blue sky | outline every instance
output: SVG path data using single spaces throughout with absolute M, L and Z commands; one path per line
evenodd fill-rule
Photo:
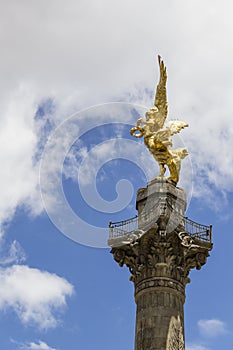
M 169 120 L 178 118 L 187 122 L 191 125 L 175 138 L 175 145 L 188 147 L 190 155 L 183 162 L 179 186 L 186 190 L 188 201 L 187 215 L 196 222 L 213 225 L 214 248 L 205 266 L 199 271 L 191 271 L 191 281 L 186 290 L 185 316 L 186 350 L 205 350 L 230 349 L 233 342 L 233 315 L 231 270 L 233 175 L 233 158 L 232 154 L 233 126 L 232 94 L 233 90 L 232 4 L 230 0 L 203 1 L 166 0 L 162 2 L 152 0 L 79 2 L 71 0 L 67 5 L 60 1 L 11 1 L 1 4 L 1 11 L 0 110 L 1 169 L 0 238 L 0 349 L 15 350 L 133 349 L 135 320 L 135 306 L 133 298 L 133 285 L 129 280 L 129 272 L 115 263 L 106 244 L 109 222 L 130 218 L 135 215 L 135 194 L 138 188 L 146 185 L 147 180 L 155 176 L 158 168 L 143 144 L 129 135 L 129 129 L 153 104 L 154 92 L 158 79 L 157 54 L 162 55 L 168 70 L 168 84 Z

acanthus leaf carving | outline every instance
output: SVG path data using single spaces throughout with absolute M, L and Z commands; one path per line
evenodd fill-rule
M 133 242 L 124 245 L 120 247 L 116 247 L 112 248 L 112 252 L 116 261 L 122 266 L 125 264 L 129 269 L 132 275 L 131 280 L 138 282 L 143 278 L 161 276 L 161 272 L 165 277 L 175 279 L 184 285 L 189 281 L 188 276 L 190 269 L 195 268 L 200 269 L 202 265 L 204 265 L 208 256 L 208 247 L 196 241 L 185 232 L 181 231 L 180 232 L 174 231 L 170 234 L 165 236 L 161 236 L 158 230 L 150 230 Z

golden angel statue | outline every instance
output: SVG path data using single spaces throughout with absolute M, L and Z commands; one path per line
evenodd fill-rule
M 188 155 L 187 149 L 183 148 L 171 149 L 172 145 L 171 135 L 181 132 L 179 131 L 189 125 L 185 122 L 176 120 L 165 123 L 168 111 L 168 106 L 166 92 L 166 85 L 167 77 L 166 68 L 160 56 L 158 56 L 160 71 L 160 80 L 157 86 L 154 104 L 155 107 L 152 108 L 145 114 L 146 120 L 139 118 L 135 126 L 130 130 L 130 134 L 135 137 L 138 138 L 144 137 L 144 143 L 159 164 L 160 168 L 160 172 L 157 178 L 163 178 L 166 171 L 165 164 L 169 168 L 170 174 L 169 180 L 176 184 L 178 183 L 181 164 L 181 160 Z

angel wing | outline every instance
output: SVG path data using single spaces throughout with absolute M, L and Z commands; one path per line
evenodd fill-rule
M 168 110 L 168 104 L 167 100 L 166 87 L 167 77 L 166 68 L 163 61 L 162 61 L 160 56 L 158 54 L 158 59 L 160 70 L 160 78 L 159 82 L 157 86 L 154 104 L 158 109 L 158 110 L 165 120 L 167 116 Z
M 168 122 L 168 126 L 170 130 L 171 136 L 175 134 L 181 132 L 179 131 L 185 127 L 188 127 L 189 126 L 188 123 L 182 121 L 176 120 L 174 121 L 172 121 Z

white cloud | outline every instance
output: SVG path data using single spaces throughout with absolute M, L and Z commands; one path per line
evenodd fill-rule
M 44 342 L 40 340 L 37 343 L 33 342 L 28 343 L 24 344 L 22 344 L 20 348 L 23 350 L 59 350 L 54 348 L 53 348 L 48 345 Z
M 19 243 L 15 240 L 12 242 L 7 253 L 2 252 L 6 250 L 6 248 L 5 243 L 3 239 L 1 240 L 0 241 L 0 250 L 1 256 L 0 261 L 0 265 L 5 266 L 11 264 L 15 264 L 24 262 L 26 259 L 26 255 L 23 249 Z
M 2 151 L 0 155 L 1 169 L 1 177 L 0 186 L 2 199 L 0 205 L 0 222 L 11 219 L 17 205 L 30 202 L 35 195 L 38 176 L 38 166 L 33 165 L 33 158 L 36 147 L 37 138 L 34 129 L 33 117 L 36 110 L 36 97 L 34 93 L 30 91 L 30 87 L 19 87 L 18 92 L 11 92 L 8 102 L 2 106 L 1 112 L 0 131 L 0 138 L 2 147 Z M 41 210 L 41 205 L 39 200 L 36 205 L 30 207 L 36 212 Z
M 60 349 L 56 349 L 50 346 L 46 343 L 43 341 L 39 340 L 36 342 L 28 342 L 22 343 L 24 342 L 19 342 L 13 339 L 11 339 L 11 342 L 17 346 L 20 350 L 58 350 Z
M 233 4 L 230 0 L 217 1 L 185 0 L 166 0 L 161 3 L 150 0 L 145 3 L 139 0 L 119 1 L 104 0 L 90 6 L 88 2 L 71 0 L 67 6 L 61 1 L 13 1 L 1 3 L 0 19 L 1 25 L 0 43 L 2 50 L 0 72 L 0 103 L 1 107 L 0 138 L 2 149 L 0 160 L 2 167 L 0 180 L 1 188 L 0 221 L 11 219 L 18 205 L 26 204 L 29 210 L 36 214 L 42 210 L 38 194 L 38 166 L 33 161 L 39 136 L 36 123 L 33 119 L 38 105 L 44 97 L 52 97 L 57 109 L 52 117 L 56 124 L 78 108 L 112 100 L 124 99 L 150 106 L 152 102 L 144 92 L 144 88 L 154 89 L 158 70 L 155 57 L 158 52 L 164 57 L 168 70 L 168 93 L 171 118 L 176 117 L 186 120 L 190 123 L 190 130 L 183 135 L 192 155 L 195 177 L 194 192 L 196 196 L 218 191 L 218 197 L 227 204 L 227 192 L 232 190 L 233 180 L 232 171 L 233 155 L 231 151 L 233 138 L 232 113 L 233 74 L 232 69 L 233 51 L 229 43 L 233 30 L 231 16 Z
M 186 350 L 209 350 L 206 346 L 198 344 L 187 344 L 186 346 Z
M 59 321 L 57 317 L 57 312 L 66 306 L 66 298 L 72 295 L 73 291 L 73 286 L 63 278 L 53 274 L 23 265 L 15 265 L 5 269 L 0 269 L 0 283 L 1 287 L 0 292 L 0 309 L 4 310 L 11 307 L 16 313 L 22 323 L 26 325 L 34 325 L 42 329 L 46 329 L 58 326 Z
M 209 338 L 215 337 L 221 335 L 226 334 L 227 332 L 226 324 L 222 321 L 217 319 L 211 319 L 207 320 L 199 320 L 198 323 L 199 330 L 201 334 L 202 335 Z

